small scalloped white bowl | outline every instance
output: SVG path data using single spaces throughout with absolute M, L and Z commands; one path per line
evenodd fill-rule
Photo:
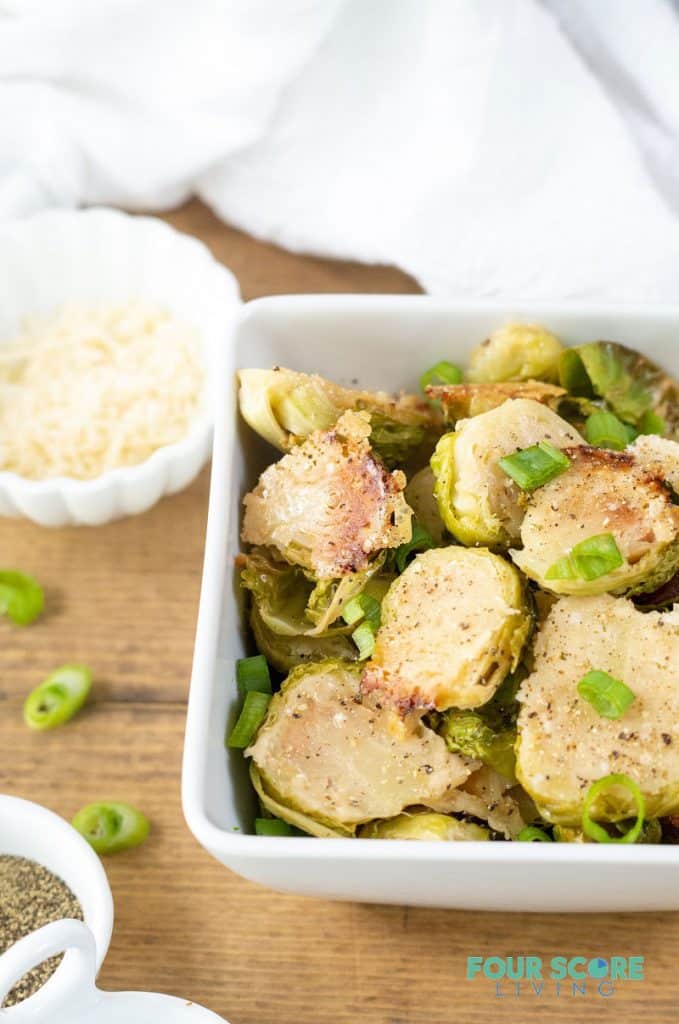
M 147 460 L 133 467 L 116 468 L 88 481 L 61 477 L 33 481 L 7 471 L 0 471 L 0 516 L 23 516 L 43 526 L 96 525 L 147 510 L 162 497 L 185 488 L 197 475 L 210 456 L 215 406 L 218 400 L 219 376 L 214 372 L 221 348 L 228 343 L 241 303 L 236 277 L 214 259 L 205 245 L 152 217 L 136 216 L 105 208 L 43 212 L 0 226 L 0 345 L 13 339 L 27 315 L 47 315 L 68 303 L 118 305 L 137 298 L 157 303 L 200 332 L 205 379 L 202 407 L 183 440 L 156 450 Z

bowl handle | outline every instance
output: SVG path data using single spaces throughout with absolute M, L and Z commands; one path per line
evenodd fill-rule
M 31 969 L 51 957 L 67 951 L 72 951 L 72 971 L 67 988 L 61 987 L 51 1007 L 56 1010 L 58 1003 L 66 1002 L 75 988 L 79 989 L 81 994 L 93 989 L 96 975 L 96 947 L 94 937 L 88 927 L 78 920 L 64 919 L 46 925 L 18 941 L 0 956 L 0 1007 L 13 986 Z

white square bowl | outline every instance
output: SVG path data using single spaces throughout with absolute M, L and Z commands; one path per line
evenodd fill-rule
M 421 297 L 347 296 L 292 296 L 258 300 L 244 306 L 220 368 L 224 398 L 216 418 L 211 491 L 203 581 L 188 714 L 183 773 L 184 815 L 194 835 L 215 857 L 240 875 L 276 889 L 330 899 L 500 911 L 614 911 L 679 909 L 679 846 L 599 846 L 595 844 L 454 843 L 265 837 L 249 835 L 256 805 L 241 752 L 225 750 L 224 735 L 237 701 L 233 662 L 246 652 L 246 633 L 232 561 L 239 549 L 240 500 L 275 453 L 238 420 L 234 374 L 237 368 L 283 366 L 320 373 L 342 384 L 391 390 L 415 389 L 422 370 L 443 358 L 463 364 L 470 349 L 493 329 L 510 320 L 541 323 L 570 345 L 604 337 L 637 347 L 679 376 L 679 309 L 644 311 L 623 308 L 473 305 Z

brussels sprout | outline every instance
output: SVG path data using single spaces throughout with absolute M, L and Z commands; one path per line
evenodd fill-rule
M 574 828 L 561 825 L 555 825 L 553 831 L 554 841 L 562 843 L 589 843 L 591 841 L 580 828 Z
M 508 839 L 515 839 L 528 822 L 535 819 L 535 808 L 521 789 L 491 768 L 484 765 L 473 772 L 465 783 L 448 796 L 446 811 L 471 816 L 487 823 L 492 830 Z
M 270 549 L 254 547 L 249 554 L 238 557 L 241 585 L 251 592 L 258 618 L 266 629 L 276 635 L 290 638 L 307 637 L 326 637 L 332 634 L 351 632 L 351 628 L 339 620 L 346 603 L 364 590 L 381 600 L 393 577 L 389 576 L 377 582 L 376 575 L 383 568 L 384 556 L 380 555 L 363 570 L 336 580 L 330 580 L 317 583 L 298 567 L 276 559 Z
M 560 382 L 570 392 L 577 395 L 594 395 L 603 399 L 618 417 L 645 432 L 645 420 L 660 418 L 667 434 L 672 437 L 679 437 L 679 384 L 652 361 L 634 350 L 614 342 L 599 341 L 563 350 L 559 367 Z
M 390 474 L 371 452 L 368 441 L 370 427 L 368 414 L 347 412 L 343 415 L 332 430 L 314 434 L 262 474 L 256 488 L 244 498 L 245 512 L 241 537 L 247 544 L 273 546 L 285 560 L 310 572 L 319 580 L 333 579 L 366 569 L 374 555 L 386 548 L 394 548 L 410 540 L 412 513 L 403 496 L 405 477 L 399 470 Z
M 551 384 L 534 381 L 510 382 L 491 384 L 465 384 L 428 387 L 427 392 L 428 396 L 441 402 L 446 422 L 454 424 L 463 417 L 474 417 L 490 411 L 500 406 L 509 399 L 525 399 L 535 401 L 548 406 L 556 411 L 560 403 L 566 399 L 567 393 L 564 389 Z
M 564 349 L 557 338 L 540 326 L 523 324 L 509 324 L 496 330 L 483 342 L 473 350 L 470 356 L 467 376 L 472 383 L 492 383 L 506 381 L 541 380 L 557 382 L 559 374 L 559 359 Z
M 440 710 L 475 707 L 488 703 L 508 673 L 516 667 L 531 627 L 531 617 L 521 577 L 508 562 L 486 550 L 452 546 L 428 550 L 417 556 L 392 585 L 382 603 L 382 624 L 377 634 L 373 656 L 363 675 L 362 692 L 378 691 L 381 701 L 406 709 L 417 707 Z
M 335 630 L 326 635 L 313 635 L 308 634 L 284 635 L 276 633 L 265 624 L 256 605 L 253 605 L 250 615 L 250 623 L 257 648 L 267 659 L 270 664 L 280 672 L 287 673 L 298 665 L 329 659 L 352 661 L 357 660 L 357 649 L 350 636 L 343 630 Z
M 529 399 L 511 399 L 487 413 L 459 422 L 455 431 L 444 436 L 439 442 L 431 462 L 436 481 L 435 492 L 441 517 L 449 531 L 461 542 L 468 545 L 480 544 L 499 548 L 518 542 L 523 511 L 519 500 L 521 493 L 515 483 L 503 472 L 498 463 L 500 458 L 545 440 L 557 447 L 581 444 L 583 440 L 574 428 L 547 407 Z
M 479 760 L 496 770 L 502 776 L 510 780 L 515 779 L 515 759 L 514 746 L 517 732 L 512 728 L 493 730 L 479 711 L 450 709 L 442 716 L 443 720 L 438 729 L 439 734 L 443 736 L 451 751 Z
M 632 593 L 655 590 L 679 569 L 679 508 L 673 506 L 670 494 L 661 482 L 642 469 L 630 453 L 586 447 L 565 449 L 572 464 L 567 471 L 530 495 L 521 529 L 522 549 L 510 552 L 514 562 L 527 575 L 546 589 L 558 594 Z M 570 556 L 590 538 L 610 538 L 607 542 L 617 548 L 618 556 L 592 573 L 574 570 Z
M 479 825 L 443 814 L 430 812 L 402 813 L 393 819 L 372 822 L 362 827 L 359 832 L 359 838 L 374 839 L 382 839 L 438 841 L 486 841 L 490 839 L 489 831 Z
M 314 834 L 320 833 L 299 820 L 301 814 L 321 828 L 351 836 L 359 825 L 375 819 L 394 817 L 411 805 L 439 808 L 439 804 L 468 777 L 471 768 L 463 759 L 449 752 L 443 740 L 414 716 L 403 719 L 390 710 L 359 695 L 360 668 L 337 660 L 296 667 L 271 700 L 266 718 L 246 756 L 251 756 L 260 776 L 260 794 L 266 807 L 275 815 Z
M 390 466 L 404 462 L 410 454 L 440 432 L 440 417 L 436 410 L 415 395 L 391 396 L 383 392 L 374 393 L 343 388 L 317 375 L 311 375 L 281 368 L 271 370 L 247 369 L 239 371 L 239 398 L 241 413 L 248 424 L 258 433 L 281 451 L 288 451 L 315 431 L 330 429 L 344 412 L 366 410 L 371 416 L 371 445 Z
M 641 788 L 649 818 L 679 812 L 679 689 L 676 684 L 679 661 L 679 611 L 641 613 L 627 600 L 601 595 L 593 597 L 569 597 L 558 600 L 538 633 L 534 649 L 535 669 L 522 684 L 519 694 L 521 709 L 518 721 L 517 776 L 547 821 L 580 828 L 585 796 L 591 784 L 611 773 L 625 774 Z M 592 704 L 578 694 L 578 683 L 589 671 L 601 670 L 629 685 L 636 698 L 619 719 L 602 717 Z M 595 820 L 615 822 L 636 815 L 636 808 L 629 791 L 620 787 L 610 791 L 605 802 L 597 801 Z
M 647 470 L 667 483 L 675 493 L 679 495 L 679 442 L 649 434 L 639 436 L 628 449 L 639 463 Z
M 415 519 L 429 534 L 437 545 L 443 544 L 445 536 L 445 527 L 440 516 L 436 499 L 434 494 L 435 480 L 433 472 L 430 466 L 426 466 L 412 477 L 405 488 L 405 499 L 413 511 Z

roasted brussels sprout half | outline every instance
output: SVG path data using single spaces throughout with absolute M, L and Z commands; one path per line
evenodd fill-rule
M 500 406 L 509 399 L 528 399 L 548 406 L 557 412 L 560 403 L 566 398 L 567 393 L 564 389 L 551 384 L 534 381 L 488 384 L 465 384 L 428 387 L 427 392 L 428 396 L 441 402 L 446 422 L 454 424 L 461 418 L 477 416 L 490 411 Z
M 326 635 L 301 634 L 293 635 L 285 635 L 273 632 L 264 622 L 256 605 L 253 605 L 250 615 L 250 624 L 258 651 L 264 655 L 269 663 L 280 672 L 287 673 L 297 666 L 328 659 L 355 661 L 358 656 L 358 651 L 347 631 L 341 629 L 330 632 Z
M 509 780 L 515 780 L 515 753 L 516 729 L 510 726 L 493 729 L 480 711 L 449 709 L 442 717 L 442 721 L 437 731 L 442 735 L 451 751 L 481 761 Z
M 666 435 L 679 438 L 679 384 L 651 360 L 638 352 L 615 342 L 598 341 L 564 350 L 561 356 L 559 368 L 560 383 L 570 392 L 576 395 L 594 395 L 604 400 L 619 418 L 645 432 L 648 417 L 663 424 Z
M 246 756 L 251 756 L 258 775 L 259 792 L 266 807 L 279 817 L 313 834 L 338 834 L 353 836 L 358 826 L 374 819 L 393 818 L 409 806 L 419 805 L 445 811 L 447 795 L 468 778 L 471 766 L 463 759 L 449 752 L 444 741 L 414 715 L 404 719 L 359 694 L 360 668 L 340 661 L 327 661 L 294 669 L 272 700 L 266 718 Z
M 667 483 L 678 496 L 679 494 L 679 442 L 670 439 L 648 434 L 639 436 L 628 449 L 639 463 L 647 470 Z
M 381 554 L 363 570 L 346 576 L 340 579 L 317 582 L 301 569 L 275 558 L 271 549 L 255 547 L 246 555 L 240 555 L 237 561 L 241 585 L 250 592 L 260 620 L 266 628 L 275 634 L 288 637 L 306 636 L 321 637 L 337 631 L 346 632 L 350 629 L 338 621 L 347 602 L 368 587 L 383 565 L 384 558 Z M 378 589 L 375 595 L 381 599 L 389 580 L 374 586 Z
M 241 412 L 247 423 L 258 433 L 281 451 L 288 451 L 316 431 L 330 429 L 345 411 L 367 411 L 371 418 L 371 445 L 390 466 L 404 462 L 417 449 L 440 432 L 440 417 L 436 409 L 414 395 L 391 396 L 384 392 L 369 392 L 343 388 L 317 375 L 311 375 L 281 368 L 271 370 L 247 369 L 239 371 L 239 400 Z
M 491 383 L 507 381 L 542 380 L 557 383 L 559 375 L 559 362 L 563 349 L 557 338 L 540 326 L 512 323 L 498 329 L 472 351 L 469 361 L 467 378 L 474 383 Z
M 519 501 L 521 494 L 517 486 L 499 466 L 499 459 L 516 451 L 546 440 L 556 447 L 582 444 L 583 440 L 574 428 L 545 405 L 526 399 L 511 399 L 487 413 L 459 422 L 455 431 L 444 436 L 439 442 L 431 462 L 436 481 L 435 492 L 441 517 L 449 531 L 465 545 L 477 544 L 497 548 L 507 547 L 519 540 L 523 509 Z
M 391 819 L 372 822 L 362 827 L 359 832 L 359 838 L 432 841 L 486 841 L 490 839 L 489 830 L 471 822 L 457 819 L 447 815 L 431 812 L 412 812 L 403 814 Z
M 587 790 L 595 782 L 612 773 L 626 775 L 638 785 L 645 800 L 647 818 L 679 812 L 679 694 L 676 677 L 679 664 L 679 611 L 639 613 L 630 601 L 601 594 L 595 597 L 567 597 L 557 601 L 538 633 L 534 651 L 535 669 L 522 684 L 518 695 L 521 706 L 518 723 L 517 775 L 546 820 L 579 829 Z M 635 699 L 619 718 L 604 717 L 578 692 L 578 683 L 589 672 L 602 671 L 628 685 Z M 613 822 L 636 816 L 636 809 L 629 790 L 619 786 L 597 801 L 590 816 L 597 821 Z
M 670 494 L 664 484 L 641 468 L 631 454 L 584 446 L 564 451 L 572 462 L 568 471 L 530 494 L 521 528 L 522 549 L 510 552 L 513 560 L 523 572 L 544 588 L 558 594 L 597 594 L 607 592 L 619 594 L 654 590 L 673 575 L 679 567 L 679 507 L 673 505 Z M 572 554 L 592 539 L 618 552 L 615 559 L 594 561 L 591 571 L 573 565 Z
M 439 513 L 438 505 L 434 494 L 435 480 L 433 472 L 430 466 L 426 466 L 412 477 L 405 488 L 405 498 L 408 504 L 413 511 L 415 520 L 427 531 L 437 545 L 443 544 L 446 533 L 445 527 Z
M 242 539 L 247 543 L 275 548 L 283 559 L 313 574 L 318 580 L 333 579 L 364 570 L 374 556 L 384 549 L 397 547 L 411 539 L 411 511 L 402 495 L 406 479 L 400 471 L 388 472 L 374 456 L 369 445 L 370 422 L 367 414 L 347 412 L 330 431 L 313 433 L 307 440 L 263 472 L 255 489 L 245 497 Z
M 467 815 L 487 823 L 492 831 L 508 839 L 515 839 L 528 822 L 534 819 L 537 813 L 532 803 L 522 789 L 491 768 L 484 765 L 472 773 L 467 781 L 450 795 L 447 808 L 449 812 Z
M 521 578 L 509 563 L 485 549 L 467 549 L 451 546 L 426 551 L 419 555 L 392 584 L 382 603 L 382 623 L 376 638 L 373 655 L 363 674 L 362 692 L 378 691 L 381 701 L 403 709 L 420 708 L 443 710 L 452 707 L 463 709 L 481 706 L 490 700 L 508 673 L 516 667 L 533 623 Z

